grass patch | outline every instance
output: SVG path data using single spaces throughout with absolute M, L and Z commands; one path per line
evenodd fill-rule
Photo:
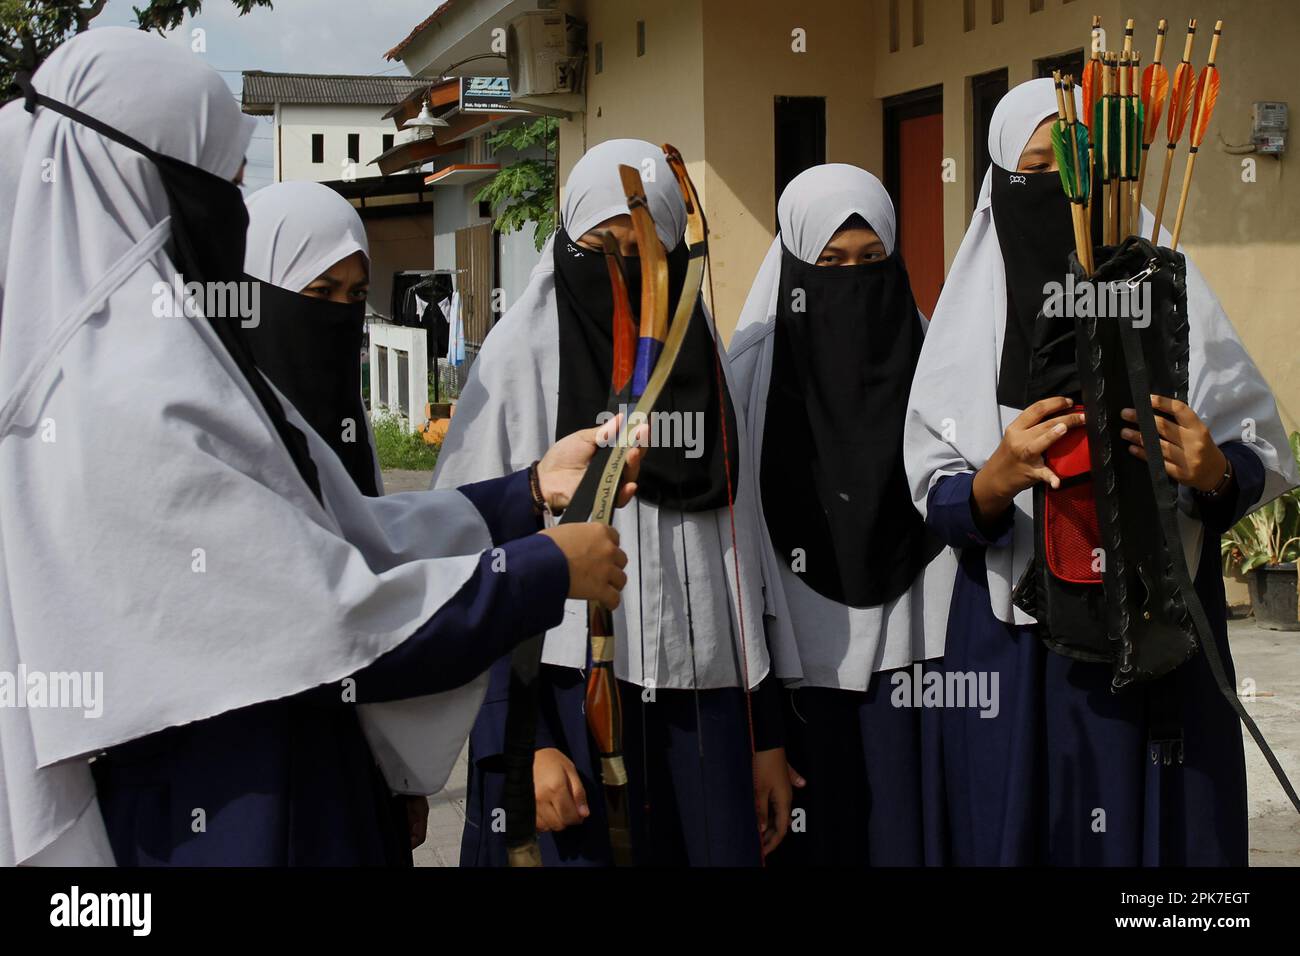
M 372 426 L 381 469 L 432 470 L 436 464 L 440 446 L 427 444 L 421 435 L 407 433 L 403 418 L 389 414 L 379 413 L 373 417 Z

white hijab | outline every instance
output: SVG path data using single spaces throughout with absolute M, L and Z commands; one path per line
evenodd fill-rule
M 369 260 L 368 239 L 363 222 L 353 205 L 335 191 L 316 182 L 282 182 L 263 188 L 246 199 L 249 221 L 244 269 L 250 276 L 297 293 L 338 262 L 359 251 Z M 438 694 L 380 704 L 361 705 L 359 709 L 363 730 L 391 788 L 400 793 L 430 794 L 443 788 L 473 723 L 487 683 L 486 673 L 466 686 Z M 441 535 L 410 533 L 413 529 L 440 527 L 448 500 L 446 493 L 406 493 L 387 497 L 362 499 L 375 520 L 392 534 L 411 534 L 404 553 L 406 559 L 443 557 L 450 540 Z M 372 450 L 376 485 L 382 494 L 383 478 L 369 420 L 360 423 Z M 386 561 L 383 545 L 373 554 L 365 537 L 352 541 L 372 563 Z M 311 434 L 313 459 L 334 455 L 334 450 L 317 446 L 317 435 Z M 490 543 L 485 537 L 474 545 L 485 549 Z M 263 321 L 275 322 L 273 313 Z
M 771 615 L 768 631 L 778 676 L 811 685 L 865 691 L 874 673 L 941 655 L 956 562 L 951 549 L 944 549 L 919 575 L 910 589 L 884 606 L 857 609 L 829 600 L 808 587 L 775 551 L 769 537 L 760 497 L 757 503 Z M 751 437 L 741 469 L 759 475 L 773 352 L 783 246 L 803 262 L 814 263 L 833 235 L 852 214 L 860 215 L 880 237 L 888 254 L 894 251 L 896 232 L 895 209 L 882 183 L 869 172 L 848 164 L 825 164 L 802 172 L 785 187 L 777 206 L 779 229 L 754 279 L 728 352 L 737 381 L 736 400 Z
M 86 758 L 121 742 L 342 679 L 399 645 L 473 575 L 488 530 L 463 495 L 444 495 L 440 524 L 411 529 L 366 502 L 335 457 L 290 407 L 288 420 L 306 434 L 320 477 L 323 505 L 304 483 L 261 405 L 205 319 L 154 317 L 177 274 L 164 248 L 171 221 L 160 177 L 149 160 L 48 109 L 37 107 L 23 140 L 3 142 L 4 167 L 19 170 L 11 221 L 0 335 L 0 640 L 0 672 L 102 674 L 101 716 L 88 716 L 83 707 L 0 707 L 0 862 L 110 862 Z M 34 77 L 38 92 L 76 107 L 163 153 L 226 178 L 237 172 L 252 129 L 218 75 L 186 50 L 138 30 L 107 28 L 88 31 L 56 50 Z M 427 560 L 431 526 L 451 557 Z M 150 90 L 147 110 L 123 90 Z
M 732 638 L 741 600 L 745 619 L 746 668 L 752 687 L 767 673 L 768 659 L 762 636 L 760 562 L 752 508 L 757 486 L 743 468 L 736 489 L 736 532 L 741 554 L 741 594 L 737 594 L 728 510 L 684 514 L 640 501 L 616 512 L 614 524 L 630 557 L 622 604 L 614 613 L 617 676 L 645 686 L 675 688 L 735 686 L 739 685 L 738 644 Z M 556 427 L 559 377 L 559 328 L 555 293 L 553 236 L 547 243 L 524 292 L 491 331 L 469 373 L 434 472 L 434 487 L 452 487 L 509 473 L 539 459 L 552 442 Z M 660 148 L 642 140 L 618 139 L 595 145 L 575 164 L 566 184 L 561 210 L 564 229 L 574 241 L 602 221 L 629 213 L 616 167 L 622 163 L 640 169 L 649 206 L 660 239 L 669 251 L 681 241 L 686 224 L 685 206 Z M 586 665 L 587 617 L 585 602 L 569 601 L 564 622 L 546 636 L 544 661 L 578 669 Z M 693 651 L 687 642 L 683 567 L 690 577 L 690 602 L 696 642 Z M 743 420 L 737 423 L 741 449 L 746 443 Z
M 991 210 L 991 170 L 984 180 L 973 218 L 942 290 L 921 355 L 910 398 L 905 443 L 907 469 L 917 507 L 924 513 L 930 488 L 942 476 L 979 470 L 997 447 L 1006 428 L 1021 412 L 997 403 L 996 391 L 1005 327 L 1007 299 L 1005 269 Z M 1267 470 L 1261 505 L 1296 484 L 1295 469 L 1272 395 L 1199 270 L 1187 259 L 1187 291 L 1190 334 L 1189 403 L 1219 443 L 1241 439 L 1253 423 L 1253 447 Z M 1045 78 L 1022 83 L 1001 99 L 992 118 L 988 141 L 992 163 L 1014 171 L 1023 149 L 1042 120 L 1057 114 L 1053 81 Z M 1033 551 L 1032 490 L 1016 496 L 1012 544 L 986 551 L 987 574 L 993 613 L 1003 622 L 1031 624 L 1034 620 L 1012 604 L 1011 593 Z M 1190 494 L 1180 488 L 1180 521 L 1193 574 L 1203 531 Z M 1148 236 L 1154 221 L 1144 207 L 1140 232 Z M 1171 238 L 1162 230 L 1161 241 L 1167 245 Z
M 328 186 L 316 182 L 293 181 L 273 184 L 253 193 L 245 202 L 250 215 L 244 268 L 252 276 L 293 292 L 301 292 L 330 267 L 359 251 L 369 260 L 368 240 L 362 220 L 350 202 Z

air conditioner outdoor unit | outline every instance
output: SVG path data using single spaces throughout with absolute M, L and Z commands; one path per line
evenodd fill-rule
M 552 11 L 536 11 L 523 14 L 510 22 L 507 32 L 507 65 L 512 98 L 580 93 L 583 84 L 585 56 L 585 24 L 570 15 Z

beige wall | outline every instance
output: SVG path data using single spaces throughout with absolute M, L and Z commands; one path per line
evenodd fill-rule
M 571 4 L 574 13 L 586 21 L 588 33 L 587 112 L 561 124 L 560 175 L 563 184 L 571 167 L 588 147 L 613 138 L 639 138 L 655 143 L 673 143 L 685 157 L 693 179 L 698 179 L 704 151 L 704 116 L 700 107 L 704 94 L 702 55 L 703 33 L 699 0 L 657 0 L 653 3 L 630 0 L 590 0 Z M 646 53 L 636 57 L 636 20 L 646 21 Z M 603 43 L 603 71 L 594 73 L 594 49 L 597 42 Z
M 704 0 L 704 124 L 706 168 L 703 198 L 709 217 L 717 319 L 724 336 L 730 336 L 755 274 L 773 238 L 775 222 L 774 99 L 778 96 L 821 96 L 826 98 L 826 161 L 852 163 L 882 175 L 880 102 L 868 94 L 874 58 L 870 42 L 870 4 L 855 2 L 795 4 L 784 0 Z M 806 53 L 792 50 L 795 29 L 804 30 Z
M 944 184 L 944 255 L 950 264 L 962 239 L 978 184 L 971 181 L 970 77 L 1006 67 L 1011 86 L 1032 77 L 1034 60 L 1087 47 L 1092 14 L 1101 15 L 1112 47 L 1119 45 L 1125 15 L 1138 19 L 1136 46 L 1149 60 L 1157 18 L 1165 16 L 1172 22 L 1164 61 L 1177 61 L 1187 17 L 1197 13 L 1223 17 L 1226 27 L 1219 60 L 1224 82 L 1208 140 L 1199 156 L 1184 235 L 1185 246 L 1210 281 L 1277 395 L 1289 428 L 1300 427 L 1300 351 L 1293 311 L 1300 298 L 1300 194 L 1286 183 L 1285 167 L 1300 157 L 1296 147 L 1280 160 L 1258 156 L 1255 183 L 1242 182 L 1242 156 L 1224 152 L 1223 143 L 1243 143 L 1249 139 L 1250 107 L 1255 100 L 1284 100 L 1300 111 L 1300 71 L 1290 68 L 1300 43 L 1300 5 L 1292 0 L 1095 0 L 1046 0 L 1044 11 L 1030 14 L 1028 0 L 1004 0 L 1005 22 L 991 24 L 992 0 L 976 0 L 975 29 L 964 31 L 962 0 L 923 0 L 924 42 L 913 47 L 912 0 L 899 0 L 899 51 L 889 52 L 889 0 L 800 4 L 768 0 L 570 0 L 569 7 L 588 22 L 589 44 L 604 43 L 604 72 L 588 74 L 587 113 L 561 125 L 561 180 L 588 145 L 621 135 L 675 143 L 687 158 L 709 213 L 719 326 L 729 336 L 755 271 L 771 239 L 774 218 L 773 97 L 783 94 L 827 97 L 827 158 L 882 172 L 882 99 L 940 83 L 944 90 L 944 154 L 956 161 L 957 182 Z M 1192 61 L 1198 69 L 1204 62 L 1213 21 L 1204 21 Z M 635 57 L 635 20 L 647 20 L 647 55 Z M 807 53 L 791 51 L 791 30 L 806 30 Z M 1178 191 L 1186 150 L 1179 151 L 1171 191 Z M 1158 190 L 1158 162 L 1148 173 L 1148 196 Z
M 610 138 L 626 136 L 673 144 L 682 152 L 708 213 L 718 322 L 729 337 L 754 274 L 772 238 L 775 214 L 773 120 L 774 98 L 780 94 L 827 97 L 827 158 L 880 171 L 880 112 L 878 102 L 862 94 L 858 76 L 870 72 L 871 53 L 864 50 L 869 26 L 869 4 L 810 4 L 802 11 L 781 0 L 665 0 L 653 4 L 632 0 L 575 0 L 570 8 L 587 22 L 589 55 L 586 114 L 561 124 L 560 173 L 562 182 L 584 149 Z M 646 20 L 646 54 L 635 56 L 636 20 Z M 806 30 L 808 53 L 792 51 L 792 30 Z M 597 41 L 604 47 L 604 69 L 595 75 L 592 52 Z
M 1300 192 L 1286 184 L 1285 169 L 1300 152 L 1277 159 L 1257 156 L 1256 183 L 1242 183 L 1242 156 L 1225 153 L 1223 144 L 1249 141 L 1251 104 L 1257 100 L 1283 100 L 1300 109 L 1300 72 L 1290 67 L 1300 44 L 1300 5 L 1291 0 L 1142 0 L 1046 1 L 1044 11 L 1030 14 L 1028 0 L 1005 0 L 1005 21 L 991 24 L 992 0 L 976 0 L 975 30 L 965 33 L 960 0 L 925 0 L 924 44 L 912 47 L 912 2 L 900 2 L 900 50 L 889 53 L 889 2 L 878 0 L 874 12 L 874 96 L 882 97 L 943 83 L 945 154 L 957 161 L 958 182 L 945 185 L 945 258 L 950 264 L 964 233 L 977 183 L 971 182 L 970 77 L 1005 67 L 1012 86 L 1032 77 L 1034 59 L 1087 47 L 1092 14 L 1101 15 L 1111 49 L 1122 43 L 1123 17 L 1138 19 L 1135 46 L 1149 62 L 1159 17 L 1171 21 L 1164 61 L 1168 67 L 1179 60 L 1188 17 L 1199 14 L 1225 19 L 1219 58 L 1222 88 L 1206 144 L 1199 154 L 1183 236 L 1184 247 L 1206 275 L 1277 396 L 1288 428 L 1300 427 L 1300 347 L 1293 313 L 1300 296 Z M 1200 19 L 1192 64 L 1199 70 L 1205 63 L 1214 19 Z M 1185 143 L 1177 154 L 1170 189 L 1175 203 L 1186 159 Z M 1160 163 L 1152 162 L 1145 189 L 1148 203 L 1159 187 Z

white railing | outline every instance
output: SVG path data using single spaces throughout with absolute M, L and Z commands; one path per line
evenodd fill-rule
M 403 419 L 407 430 L 414 433 L 427 422 L 426 409 L 429 385 L 426 331 L 420 328 L 391 325 L 372 318 L 369 323 L 370 410 L 372 415 L 382 409 Z

